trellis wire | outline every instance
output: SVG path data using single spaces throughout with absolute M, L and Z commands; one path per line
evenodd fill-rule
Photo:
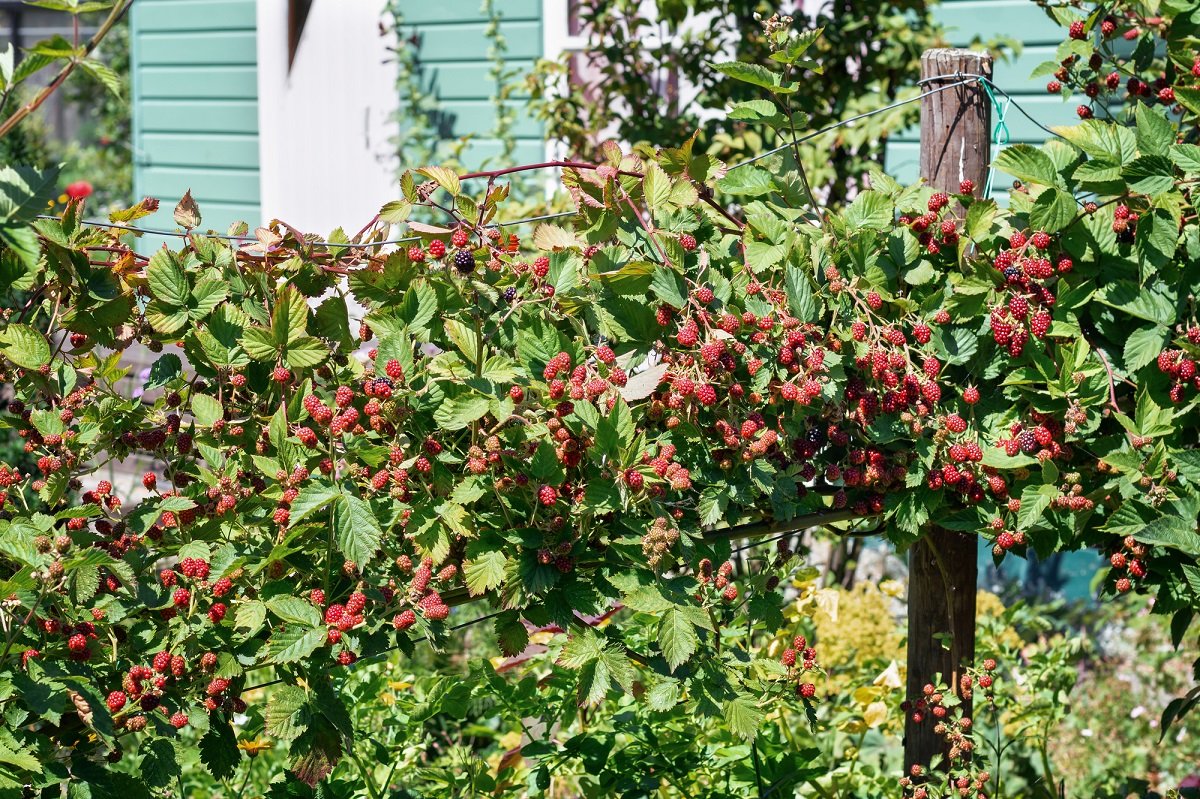
M 878 114 L 884 113 L 947 90 L 972 83 L 973 75 L 962 75 L 962 80 L 922 92 L 910 98 L 897 101 L 883 107 L 859 114 L 812 132 L 796 139 L 795 144 L 803 143 L 826 133 Z M 81 220 L 81 225 L 119 230 L 149 235 L 184 238 L 190 234 L 176 230 L 145 228 L 97 220 Z M 305 242 L 309 246 L 328 247 L 363 248 L 416 242 L 422 240 L 418 235 L 375 242 L 360 243 L 319 241 Z M 488 227 L 511 227 L 534 222 L 551 220 L 575 215 L 576 211 L 565 211 L 492 224 Z M 792 147 L 793 141 L 764 152 L 729 167 L 727 171 L 736 170 Z M 242 243 L 256 241 L 252 235 L 215 234 L 204 234 L 209 238 Z M 58 222 L 59 216 L 39 214 L 37 218 Z

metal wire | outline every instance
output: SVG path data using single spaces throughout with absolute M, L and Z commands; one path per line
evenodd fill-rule
M 875 115 L 887 112 L 949 89 L 972 83 L 971 75 L 962 75 L 963 79 L 958 82 L 922 92 L 913 97 L 897 101 L 879 108 L 853 116 L 810 133 L 777 147 L 730 166 L 727 171 L 733 171 L 834 130 Z M 99 220 L 81 220 L 80 224 L 95 227 L 114 229 L 150 235 L 184 238 L 190 234 L 174 230 L 144 228 Z M 318 241 L 306 242 L 309 246 L 363 248 L 416 242 L 422 240 L 418 235 L 375 242 L 361 243 Z M 492 224 L 486 227 L 502 228 L 576 215 L 574 211 L 565 211 Z M 205 235 L 210 238 L 242 243 L 257 241 L 253 235 L 235 236 L 215 233 Z M 36 218 L 57 221 L 61 218 L 51 215 L 40 214 Z

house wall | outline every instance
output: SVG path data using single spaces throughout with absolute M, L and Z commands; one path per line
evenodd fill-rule
M 265 213 L 305 231 L 326 235 L 340 225 L 350 236 L 367 223 L 385 202 L 398 196 L 395 149 L 397 96 L 394 34 L 381 32 L 385 0 L 314 0 L 289 71 L 287 0 L 259 0 L 257 13 L 259 121 L 262 143 L 260 155 L 262 207 Z
M 496 111 L 493 100 L 498 86 L 490 74 L 492 64 L 488 54 L 492 44 L 486 33 L 490 21 L 481 14 L 481 0 L 440 0 L 431 3 L 418 0 L 393 0 L 392 7 L 400 18 L 400 46 L 417 48 L 423 89 L 437 97 L 441 138 L 448 143 L 466 134 L 473 134 L 460 159 L 467 168 L 479 167 L 502 153 L 502 143 L 491 135 L 495 129 Z M 495 7 L 501 17 L 500 30 L 508 48 L 504 54 L 506 69 L 525 74 L 544 53 L 544 12 L 565 20 L 566 0 L 547 0 L 548 10 L 543 10 L 543 0 L 496 0 Z M 545 150 L 543 125 L 530 113 L 525 101 L 528 96 L 518 75 L 513 81 L 518 87 L 509 103 L 515 114 L 512 132 L 518 143 L 512 157 L 518 164 L 540 161 Z M 423 165 L 413 163 L 402 166 L 414 167 Z
M 205 228 L 224 230 L 232 221 L 245 220 L 253 227 L 260 222 L 259 129 L 255 0 L 138 0 L 131 8 L 131 59 L 133 122 L 134 196 L 155 196 L 163 202 L 159 213 L 141 222 L 144 226 L 173 228 L 172 211 L 179 198 L 190 188 L 199 205 Z

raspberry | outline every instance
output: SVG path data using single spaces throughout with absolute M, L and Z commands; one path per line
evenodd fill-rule
M 191 596 L 190 590 L 183 588 L 178 588 L 173 592 L 172 599 L 173 604 L 177 607 L 181 607 L 185 606 L 190 602 Z
M 512 386 L 509 390 L 509 397 L 515 402 L 519 403 L 523 401 L 524 397 L 524 391 L 522 387 L 518 386 Z
M 435 239 L 430 243 L 429 250 L 431 256 L 435 259 L 440 259 L 446 254 L 446 246 L 445 242 L 439 239 Z
M 413 245 L 406 251 L 411 262 L 420 263 L 424 261 L 426 256 L 425 252 L 421 247 Z
M 106 702 L 110 712 L 115 713 L 121 710 L 127 704 L 127 696 L 123 691 L 115 690 L 108 695 Z
M 696 238 L 693 235 L 686 233 L 680 235 L 679 240 L 680 245 L 685 251 L 690 252 L 695 250 L 698 246 Z
M 861 321 L 856 321 L 852 323 L 850 330 L 852 336 L 857 341 L 861 341 L 865 340 L 867 332 L 867 325 Z
M 347 650 L 344 650 L 338 654 L 337 659 L 339 663 L 344 666 L 347 666 L 353 663 L 357 660 L 357 655 L 351 651 Z
M 1051 94 L 1057 94 L 1061 93 L 1062 88 L 1062 84 L 1057 80 L 1053 80 L 1048 82 L 1046 88 L 1047 92 Z
M 954 433 L 963 433 L 967 428 L 967 423 L 962 417 L 957 414 L 952 414 L 946 418 L 946 425 L 947 429 Z
M 1175 103 L 1175 94 L 1172 87 L 1165 87 L 1160 90 L 1157 95 L 1160 101 L 1167 104 Z
M 1045 232 L 1040 231 L 1033 234 L 1030 239 L 1032 246 L 1038 249 L 1045 250 L 1051 245 L 1051 237 Z
M 1125 553 L 1117 552 L 1112 555 L 1110 559 L 1110 563 L 1113 568 L 1119 570 L 1125 570 L 1127 563 L 1127 559 Z
M 281 527 L 286 527 L 290 520 L 290 512 L 287 508 L 281 507 L 274 510 L 272 518 L 274 523 Z
M 711 288 L 706 286 L 698 289 L 695 293 L 696 300 L 702 304 L 706 305 L 712 303 L 714 299 L 714 293 Z
M 929 342 L 931 338 L 931 329 L 926 323 L 919 323 L 913 326 L 913 336 L 916 341 L 921 344 L 925 344 Z
M 154 672 L 164 673 L 169 670 L 171 659 L 171 654 L 167 651 L 161 651 L 155 654 L 152 663 Z
M 738 590 L 735 584 L 730 583 L 725 589 L 722 594 L 723 598 L 728 602 L 731 602 L 737 599 L 738 595 Z
M 231 579 L 227 577 L 222 577 L 213 584 L 212 591 L 213 595 L 219 597 L 225 596 L 232 588 L 233 584 Z
M 703 406 L 709 406 L 714 405 L 717 401 L 717 393 L 715 387 L 710 384 L 703 384 L 696 389 L 695 394 L 698 402 Z
M 1051 316 L 1046 310 L 1041 310 L 1034 314 L 1030 322 L 1030 330 L 1033 336 L 1037 338 L 1041 338 L 1045 336 L 1051 324 Z
M 393 627 L 398 631 L 402 631 L 412 626 L 416 621 L 416 616 L 413 610 L 408 609 L 394 616 L 392 620 Z
M 1011 533 L 1006 531 L 1001 533 L 997 536 L 996 543 L 1001 549 L 1006 551 L 1014 547 L 1015 541 Z
M 547 485 L 543 485 L 539 487 L 537 494 L 539 502 L 546 507 L 552 506 L 556 503 L 558 496 L 558 492 L 554 487 Z
M 313 589 L 310 594 L 310 600 L 312 604 L 318 607 L 322 607 L 325 605 L 326 597 L 325 592 L 321 589 Z
M 699 335 L 699 331 L 694 321 L 688 320 L 680 328 L 676 336 L 677 341 L 681 346 L 686 347 L 694 346 L 698 341 Z
M 181 712 L 175 712 L 169 719 L 170 724 L 177 729 L 181 729 L 188 725 L 189 721 L 187 715 Z
M 1110 18 L 1105 18 L 1101 24 L 1101 33 L 1106 38 L 1110 37 L 1116 32 L 1116 24 L 1114 20 Z
M 996 669 L 997 665 L 996 661 L 991 658 L 986 658 L 983 663 L 983 667 L 985 671 L 993 671 Z
M 467 274 L 471 273 L 475 268 L 475 261 L 473 253 L 469 250 L 461 249 L 455 253 L 454 260 L 455 267 L 460 273 Z
M 932 195 L 928 202 L 928 210 L 935 213 L 949 204 L 949 196 L 942 192 L 937 192 Z
M 791 648 L 786 648 L 781 657 L 781 661 L 786 667 L 790 668 L 795 665 L 797 653 L 795 649 Z
M 208 615 L 209 619 L 215 624 L 219 624 L 224 618 L 227 612 L 227 606 L 223 603 L 215 603 L 209 608 Z
M 963 392 L 963 399 L 967 404 L 972 405 L 977 404 L 980 398 L 980 393 L 977 387 L 969 386 Z
M 403 369 L 401 363 L 395 359 L 389 359 L 385 366 L 385 372 L 392 380 L 400 380 L 403 376 Z
M 959 190 L 960 194 L 967 195 L 973 194 L 975 189 L 975 185 L 973 181 L 969 179 L 965 179 L 960 182 Z
M 1078 20 L 1071 23 L 1069 27 L 1069 35 L 1071 39 L 1081 40 L 1086 38 L 1085 25 L 1083 21 L 1078 21 Z
M 1093 113 L 1090 107 L 1085 105 L 1079 105 L 1076 110 L 1077 115 L 1080 119 L 1085 120 L 1092 119 Z
M 272 375 L 272 379 L 277 382 L 283 384 L 290 382 L 292 377 L 291 372 L 286 367 L 278 366 L 274 368 Z
M 226 691 L 230 684 L 228 679 L 222 678 L 214 678 L 206 688 L 206 693 L 210 696 L 216 696 Z
M 215 668 L 218 662 L 218 656 L 213 652 L 206 652 L 201 656 L 200 665 L 203 671 L 210 671 Z
M 878 310 L 882 307 L 883 301 L 879 293 L 875 291 L 871 291 L 866 295 L 867 302 L 871 309 Z
M 610 346 L 602 344 L 596 348 L 596 357 L 601 363 L 608 364 L 612 364 L 615 360 L 615 354 Z
M 1116 590 L 1121 593 L 1128 593 L 1132 588 L 1132 583 L 1130 579 L 1124 577 L 1117 580 L 1115 584 Z
M 800 685 L 799 690 L 801 697 L 808 699 L 814 698 L 816 693 L 816 686 L 811 683 L 804 683 Z

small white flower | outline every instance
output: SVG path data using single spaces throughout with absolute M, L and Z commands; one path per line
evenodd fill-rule
M 1093 736 L 1093 732 L 1090 728 L 1086 728 L 1080 731 L 1083 737 L 1089 738 Z
M 1146 713 L 1146 707 L 1139 705 L 1131 710 L 1130 714 L 1130 718 L 1134 719 L 1138 718 Z

